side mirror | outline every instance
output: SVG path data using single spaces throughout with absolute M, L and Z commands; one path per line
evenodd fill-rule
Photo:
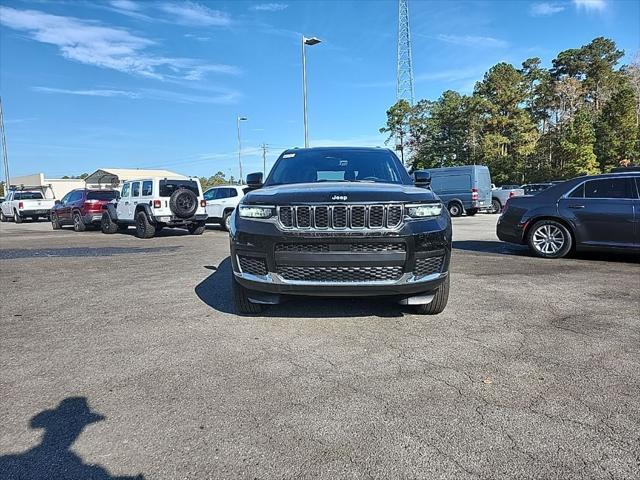
M 414 182 L 417 187 L 421 187 L 426 188 L 430 187 L 431 183 L 431 174 L 427 171 L 419 171 L 414 171 Z
M 252 173 L 247 175 L 246 180 L 248 187 L 255 189 L 262 187 L 263 183 L 263 176 L 262 172 L 255 172 L 257 173 Z
M 61 201 L 59 200 L 55 200 L 54 204 L 56 205 L 60 205 L 61 203 Z

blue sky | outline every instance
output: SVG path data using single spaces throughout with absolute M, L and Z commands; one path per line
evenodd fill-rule
M 194 1 L 190 2 L 164 1 L 2 0 L 0 10 L 0 91 L 3 100 L 11 175 L 45 172 L 49 176 L 80 174 L 102 167 L 168 168 L 182 173 L 209 176 L 220 170 L 238 176 L 236 125 L 237 114 L 249 117 L 242 125 L 244 173 L 263 169 L 259 144 L 269 144 L 268 165 L 285 148 L 303 145 L 300 34 L 322 38 L 322 44 L 308 48 L 309 126 L 311 145 L 383 145 L 384 139 L 377 131 L 385 122 L 385 111 L 395 100 L 397 1 Z M 539 56 L 547 66 L 559 51 L 583 45 L 599 35 L 611 38 L 626 52 L 625 63 L 640 49 L 640 1 L 608 0 L 444 2 L 409 0 L 416 98 L 436 98 L 446 88 L 468 93 L 489 67 L 502 60 L 518 65 L 528 57 Z

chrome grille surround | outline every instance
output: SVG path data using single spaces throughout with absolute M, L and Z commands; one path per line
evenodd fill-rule
M 400 204 L 391 204 L 381 205 L 377 204 L 331 205 L 320 204 L 316 205 L 277 206 L 277 224 L 281 230 L 332 230 L 336 231 L 345 230 L 399 230 L 404 223 L 404 206 Z

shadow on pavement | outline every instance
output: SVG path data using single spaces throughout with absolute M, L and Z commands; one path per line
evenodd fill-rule
M 453 248 L 459 250 L 514 256 L 529 256 L 532 258 L 537 258 L 530 254 L 527 246 L 497 241 L 464 240 L 466 241 L 453 241 Z M 581 260 L 632 263 L 640 263 L 640 256 L 621 253 L 597 252 L 574 252 L 564 259 L 567 260 L 576 259 Z M 546 261 L 543 258 L 537 260 Z
M 288 318 L 332 318 L 374 316 L 386 318 L 402 317 L 407 307 L 403 307 L 389 300 L 368 297 L 364 298 L 326 298 L 289 296 L 283 298 L 283 303 L 279 305 L 269 305 L 259 314 L 254 316 Z M 225 313 L 236 314 L 233 303 L 232 288 L 232 273 L 230 257 L 226 257 L 218 266 L 203 266 L 209 270 L 213 270 L 212 274 L 195 287 L 195 293 L 202 301 L 215 310 Z
M 129 476 L 113 476 L 103 467 L 86 463 L 70 448 L 87 425 L 105 420 L 105 417 L 90 410 L 86 397 L 70 397 L 63 400 L 55 409 L 42 411 L 33 417 L 30 422 L 30 428 L 35 429 L 44 429 L 44 433 L 40 444 L 23 453 L 0 456 L 0 477 L 9 480 L 43 480 L 47 479 L 70 480 L 144 480 L 143 475 Z
M 478 252 L 481 253 L 492 253 L 496 254 L 524 256 L 528 255 L 528 248 L 525 246 L 518 245 L 497 241 L 465 240 L 464 240 L 462 241 L 453 241 L 453 249 Z

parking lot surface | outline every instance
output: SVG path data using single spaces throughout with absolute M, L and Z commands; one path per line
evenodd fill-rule
M 0 477 L 5 478 L 373 478 L 446 478 L 633 479 L 640 469 L 640 263 L 629 257 L 586 255 L 559 260 L 533 259 L 521 248 L 500 243 L 495 236 L 496 215 L 455 218 L 451 294 L 446 312 L 437 316 L 416 316 L 410 309 L 378 300 L 295 299 L 252 317 L 235 315 L 231 300 L 227 234 L 212 226 L 200 237 L 181 231 L 164 231 L 156 238 L 141 241 L 130 234 L 105 235 L 100 232 L 52 231 L 49 223 L 0 224 L 0 420 Z

